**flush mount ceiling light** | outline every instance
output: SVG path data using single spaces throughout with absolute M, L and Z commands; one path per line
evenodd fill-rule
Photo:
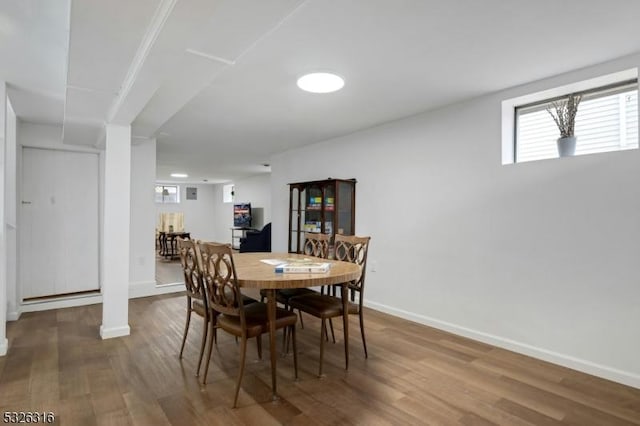
M 313 93 L 329 93 L 337 91 L 343 88 L 344 84 L 344 79 L 336 74 L 325 72 L 317 72 L 304 75 L 297 80 L 297 84 L 299 88 L 305 91 Z
M 188 177 L 188 175 L 183 173 L 173 173 L 172 172 L 171 177 L 180 178 L 184 178 Z

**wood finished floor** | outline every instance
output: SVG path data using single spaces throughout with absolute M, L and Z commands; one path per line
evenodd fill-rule
M 0 359 L 0 411 L 52 411 L 56 413 L 56 423 L 64 425 L 199 425 L 342 424 L 527 425 L 621 425 L 640 424 L 640 391 L 373 311 L 366 311 L 370 359 L 364 359 L 356 317 L 352 318 L 351 362 L 349 371 L 345 371 L 340 329 L 336 327 L 338 344 L 327 344 L 324 379 L 317 379 L 319 326 L 316 320 L 305 316 L 305 329 L 299 332 L 299 380 L 293 380 L 292 356 L 278 357 L 278 372 L 280 402 L 270 402 L 270 370 L 267 350 L 263 360 L 258 360 L 255 342 L 249 345 L 245 375 L 237 409 L 230 408 L 237 369 L 238 346 L 231 337 L 221 332 L 210 370 L 208 384 L 202 387 L 194 375 L 202 323 L 194 318 L 183 361 L 178 359 L 185 309 L 185 297 L 173 294 L 130 301 L 131 336 L 101 341 L 98 336 L 102 306 L 97 305 L 23 314 L 19 321 L 8 323 L 9 353 Z
M 168 260 L 160 256 L 156 256 L 156 272 L 155 276 L 157 284 L 171 284 L 180 282 L 184 283 L 183 271 L 179 259 Z

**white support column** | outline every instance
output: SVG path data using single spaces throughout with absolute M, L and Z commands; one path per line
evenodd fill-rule
M 6 355 L 8 348 L 8 341 L 6 337 L 7 290 L 7 285 L 6 280 L 7 276 L 6 263 L 7 265 L 6 245 L 5 212 L 5 193 L 6 169 L 5 165 L 6 131 L 6 104 L 7 100 L 6 85 L 4 81 L 0 81 L 0 356 Z
M 103 260 L 103 320 L 100 330 L 100 334 L 103 339 L 129 335 L 128 315 L 130 232 L 130 189 L 131 153 L 131 127 L 109 124 L 106 128 L 106 140 L 104 178 Z

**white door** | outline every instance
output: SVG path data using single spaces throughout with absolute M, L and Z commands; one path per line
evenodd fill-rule
M 97 154 L 32 148 L 24 147 L 23 152 L 20 235 L 20 270 L 22 299 L 81 292 L 99 289 L 98 267 L 99 263 L 99 215 L 98 192 L 99 159 Z

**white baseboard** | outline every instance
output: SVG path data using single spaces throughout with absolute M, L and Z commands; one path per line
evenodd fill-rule
M 113 338 L 119 337 L 126 336 L 130 335 L 130 329 L 129 325 L 119 327 L 115 327 L 105 328 L 102 324 L 100 327 L 100 335 L 103 340 Z
M 36 300 L 23 302 L 19 309 L 20 309 L 20 313 L 31 312 L 55 309 L 96 304 L 102 303 L 102 294 L 93 294 L 89 295 L 67 296 L 59 299 Z
M 8 348 L 8 339 L 4 338 L 5 339 L 0 340 L 0 356 L 4 356 L 7 354 Z
M 129 299 L 133 298 L 146 297 L 154 294 L 154 292 L 156 285 L 156 281 L 140 281 L 136 282 L 131 282 L 129 286 Z
M 140 282 L 134 282 L 130 283 L 129 294 L 129 298 L 135 298 L 152 296 L 183 291 L 185 288 L 184 282 L 158 285 L 155 281 L 142 281 Z
M 591 362 L 568 355 L 533 346 L 520 342 L 471 329 L 433 318 L 369 301 L 364 304 L 370 308 L 448 332 L 536 358 L 586 373 L 640 389 L 640 375 Z
M 80 306 L 103 303 L 102 294 L 97 293 L 95 294 L 72 296 L 65 296 L 58 299 L 48 299 L 23 302 L 15 312 L 9 312 L 7 315 L 7 321 L 14 321 L 18 319 L 22 313 Z M 144 282 L 136 282 L 130 283 L 129 292 L 129 298 L 137 298 L 184 291 L 184 283 L 175 283 L 171 284 L 157 285 L 155 281 L 146 281 Z

